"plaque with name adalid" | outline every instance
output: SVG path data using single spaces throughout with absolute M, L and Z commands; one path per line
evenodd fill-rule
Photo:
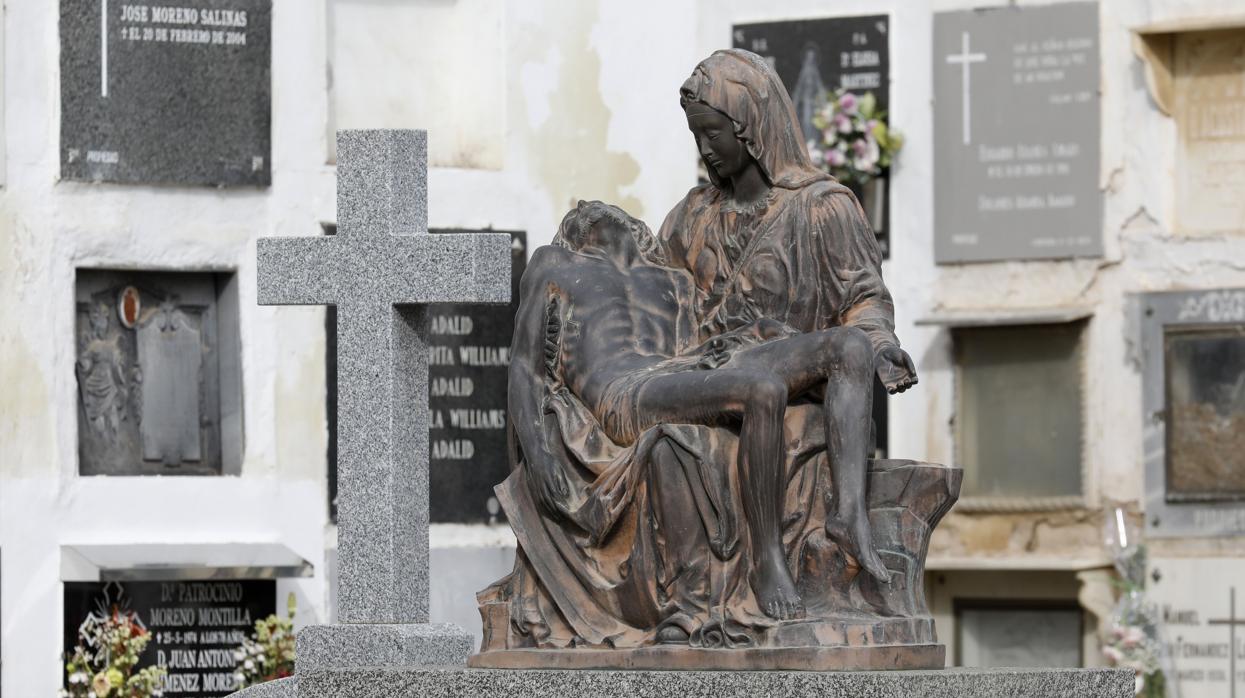
M 493 486 L 505 479 L 509 469 L 506 433 L 508 376 L 511 344 L 519 294 L 519 282 L 526 267 L 526 233 L 512 231 L 511 300 L 510 305 L 436 304 L 429 307 L 429 379 L 431 428 L 429 444 L 431 521 L 438 522 L 489 522 L 501 513 L 493 497 Z M 480 231 L 443 230 L 431 232 L 445 234 Z

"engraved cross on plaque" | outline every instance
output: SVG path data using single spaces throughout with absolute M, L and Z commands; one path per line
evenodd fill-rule
M 259 304 L 332 304 L 338 306 L 338 386 L 339 570 L 338 619 L 345 624 L 424 624 L 428 622 L 428 391 L 427 304 L 446 302 L 507 303 L 510 291 L 510 236 L 503 234 L 432 235 L 427 233 L 426 132 L 404 130 L 340 131 L 338 135 L 337 198 L 338 230 L 335 236 L 262 238 L 257 241 Z M 300 666 L 305 661 L 300 637 Z
M 1227 619 L 1212 619 L 1207 621 L 1209 625 L 1227 625 L 1229 630 L 1229 692 L 1230 698 L 1236 698 L 1236 690 L 1238 679 L 1236 675 L 1236 656 L 1237 652 L 1236 631 L 1237 626 L 1245 626 L 1245 618 L 1237 618 L 1235 614 L 1235 587 L 1231 587 L 1229 598 L 1229 613 Z
M 968 32 L 962 32 L 962 50 L 960 54 L 952 54 L 945 57 L 947 64 L 960 64 L 962 75 L 962 129 L 963 145 L 971 144 L 971 89 L 970 68 L 972 63 L 982 62 L 986 61 L 986 55 L 982 53 L 970 53 L 969 49 L 970 41 L 970 36 Z

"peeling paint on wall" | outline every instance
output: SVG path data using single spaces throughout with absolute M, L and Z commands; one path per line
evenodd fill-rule
M 515 51 L 520 67 L 513 70 L 520 76 L 514 82 L 522 86 L 523 113 L 537 118 L 518 125 L 531 150 L 530 172 L 547 194 L 555 212 L 570 210 L 578 200 L 597 199 L 620 206 L 634 216 L 642 218 L 646 214 L 638 197 L 623 195 L 623 189 L 634 182 L 640 174 L 640 166 L 630 154 L 609 151 L 607 141 L 612 115 L 601 94 L 600 76 L 601 64 L 597 51 L 591 44 L 592 29 L 598 18 L 597 3 L 579 2 L 560 6 L 558 11 L 544 16 L 539 31 L 517 31 Z

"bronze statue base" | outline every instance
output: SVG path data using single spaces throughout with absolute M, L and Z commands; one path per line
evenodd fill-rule
M 920 669 L 936 669 L 945 667 L 945 647 L 935 641 L 933 620 L 928 617 L 906 618 L 841 618 L 782 621 L 759 639 L 759 646 L 744 648 L 699 648 L 686 645 L 660 645 L 623 649 L 564 649 L 500 648 L 484 651 L 469 658 L 468 666 L 474 668 L 518 669 L 616 669 L 661 670 L 695 669 L 718 670 L 789 670 L 834 671 Z
M 467 661 L 470 668 L 518 669 L 730 670 L 841 671 L 919 669 L 937 669 L 945 667 L 945 646 L 938 644 L 919 645 L 749 648 L 743 649 L 712 649 L 666 646 L 658 646 L 619 650 L 572 649 L 568 650 L 499 650 L 474 655 Z

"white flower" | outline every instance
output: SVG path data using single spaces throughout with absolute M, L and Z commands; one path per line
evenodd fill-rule
M 1113 646 L 1105 646 L 1102 651 L 1103 655 L 1113 664 L 1118 664 L 1123 660 L 1124 656 L 1120 650 Z
M 244 663 L 244 670 L 251 671 L 255 669 L 255 664 L 253 660 L 247 659 Z

